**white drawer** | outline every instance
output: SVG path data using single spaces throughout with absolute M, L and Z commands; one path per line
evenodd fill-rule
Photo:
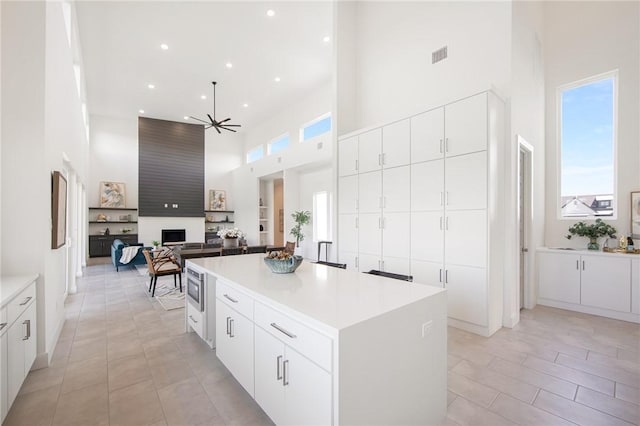
M 280 312 L 260 303 L 256 302 L 254 323 L 282 341 L 287 345 L 295 349 L 303 355 L 316 363 L 329 372 L 332 370 L 332 339 L 316 331 Z
M 248 295 L 231 287 L 219 279 L 218 278 L 216 285 L 216 297 L 223 302 L 251 320 L 253 319 L 253 306 L 254 302 L 252 298 Z
M 203 339 L 205 339 L 204 332 L 204 328 L 203 313 L 198 310 L 198 308 L 194 307 L 191 303 L 187 303 L 187 320 L 190 327 Z
M 36 291 L 35 282 L 26 288 L 10 302 L 6 305 L 7 311 L 7 321 L 9 326 L 24 312 L 35 299 L 36 295 Z
M 4 334 L 7 331 L 8 327 L 7 314 L 7 310 L 5 306 L 4 308 L 0 309 L 0 335 Z

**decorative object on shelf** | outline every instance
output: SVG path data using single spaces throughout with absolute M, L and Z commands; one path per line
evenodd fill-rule
M 627 237 L 627 252 L 633 253 L 635 251 L 634 242 L 631 234 L 630 233 Z
M 259 198 L 259 206 L 263 206 L 263 202 L 262 198 Z
M 121 228 L 121 233 L 126 234 L 132 231 L 132 229 L 130 228 Z
M 303 260 L 302 256 L 292 255 L 288 253 L 283 251 L 277 252 L 278 251 L 273 251 L 266 257 L 264 259 L 265 264 L 269 267 L 272 272 L 281 274 L 288 273 L 292 273 L 299 267 Z
M 259 226 L 259 231 L 264 231 L 264 227 L 261 223 Z
M 125 184 L 116 182 L 100 182 L 100 207 L 105 208 L 126 208 L 126 199 Z
M 226 228 L 218 231 L 217 235 L 223 239 L 223 248 L 234 248 L 238 247 L 239 243 L 238 244 L 238 239 L 244 237 L 244 233 L 237 228 Z
M 52 227 L 51 248 L 56 249 L 63 246 L 66 240 L 66 211 L 67 189 L 67 182 L 64 176 L 59 171 L 54 171 L 52 174 L 52 197 L 51 201 Z
M 635 192 L 631 192 L 631 216 L 630 214 L 631 222 L 631 230 L 632 238 L 640 239 L 640 191 Z
M 229 217 L 227 214 L 225 217 L 225 222 L 229 222 Z
M 226 210 L 226 192 L 223 190 L 209 190 L 209 210 Z
M 126 222 L 130 222 L 131 220 L 131 214 L 126 214 L 128 215 L 120 215 L 119 217 L 119 221 Z
M 214 220 L 214 216 L 212 215 L 207 215 L 206 217 L 206 221 L 209 222 L 213 222 Z
M 309 224 L 311 219 L 311 213 L 308 211 L 297 211 L 292 214 L 295 224 L 295 226 L 291 229 L 290 234 L 296 237 L 296 246 L 299 247 L 300 241 L 304 241 L 304 234 L 302 230 L 302 226 Z
M 596 219 L 594 223 L 588 225 L 584 222 L 580 221 L 569 228 L 569 234 L 565 237 L 570 240 L 574 234 L 583 237 L 588 237 L 590 241 L 587 247 L 590 250 L 599 250 L 598 238 L 605 236 L 612 238 L 616 238 L 615 233 L 617 232 L 615 228 L 600 219 Z
M 154 249 L 158 250 L 160 247 L 160 242 L 156 240 L 154 240 L 153 239 L 152 244 L 154 248 Z
M 220 129 L 222 129 L 233 132 L 237 132 L 229 127 L 241 127 L 241 125 L 235 124 L 226 124 L 231 118 L 227 118 L 220 121 L 216 121 L 216 86 L 217 82 L 212 81 L 214 95 L 213 100 L 214 105 L 213 114 L 213 118 L 210 114 L 206 114 L 210 121 L 201 120 L 192 116 L 190 118 L 205 124 L 205 130 L 214 127 L 219 134 L 221 133 Z
M 96 221 L 99 222 L 106 222 L 107 220 L 107 216 L 105 214 L 101 213 L 99 213 L 96 218 Z
M 110 231 L 108 227 L 107 229 L 106 227 L 104 235 L 110 235 Z

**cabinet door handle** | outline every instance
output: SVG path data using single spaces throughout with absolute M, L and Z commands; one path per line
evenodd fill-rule
M 439 152 L 442 153 L 443 153 L 443 139 L 440 139 L 439 141 L 440 143 L 439 148 Z
M 449 153 L 449 139 L 447 138 L 445 138 L 445 152 Z
M 449 194 L 447 190 L 445 193 L 445 203 L 448 207 L 449 203 Z
M 380 153 L 378 156 L 378 163 L 380 167 L 382 164 L 382 157 L 381 159 L 382 155 Z
M 26 325 L 26 330 L 25 337 L 21 340 L 28 340 L 31 336 L 31 329 L 30 325 L 31 321 L 29 320 L 25 320 L 22 325 Z
M 297 337 L 296 335 L 286 330 L 274 322 L 270 324 L 272 327 L 284 334 L 290 338 L 292 338 L 292 339 Z
M 283 379 L 283 377 L 281 371 L 281 367 L 283 356 L 278 356 L 277 359 L 277 379 L 278 381 Z
M 579 260 L 576 260 L 576 270 L 579 270 Z
M 358 256 L 356 256 L 355 259 L 355 268 L 356 268 L 360 267 L 358 265 Z
M 283 386 L 287 386 L 289 383 L 288 370 L 288 366 L 289 360 L 285 360 L 283 363 Z
M 443 220 L 442 216 L 441 215 L 439 225 L 439 229 L 441 230 L 443 229 L 443 225 L 442 227 L 443 223 L 442 224 Z
M 229 335 L 230 335 L 230 319 L 232 318 L 228 317 L 226 319 L 226 334 Z
M 23 306 L 27 304 L 32 298 L 30 295 L 29 297 L 27 297 L 21 304 L 20 302 L 20 306 Z
M 582 269 L 584 272 L 585 268 L 585 262 L 583 259 L 582 264 Z
M 382 156 L 382 165 L 384 166 L 386 163 L 386 153 L 383 153 Z
M 189 315 L 189 317 L 193 322 L 197 324 L 198 322 L 198 321 L 194 319 L 192 315 Z
M 439 269 L 439 282 L 443 283 L 442 282 L 442 269 Z
M 445 270 L 445 284 L 449 283 L 448 282 L 448 270 Z
M 445 222 L 445 230 L 448 230 L 449 217 L 447 215 Z
M 232 338 L 235 337 L 234 333 L 234 329 L 233 324 L 234 326 L 234 320 L 232 319 L 231 318 L 229 322 L 230 328 L 230 332 L 229 336 Z
M 357 158 L 355 161 L 355 171 L 358 171 L 359 167 L 358 160 Z
M 0 326 L 0 330 L 3 330 L 7 325 L 7 323 L 1 323 Z
M 442 207 L 443 203 L 443 191 L 440 191 L 440 204 Z
M 234 303 L 238 303 L 238 300 L 235 299 L 226 294 L 222 295 L 227 299 Z

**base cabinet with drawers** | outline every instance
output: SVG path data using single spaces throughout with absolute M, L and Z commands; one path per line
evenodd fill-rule
M 0 366 L 1 370 L 0 377 L 0 421 L 4 420 L 34 362 L 37 354 L 36 287 L 35 281 L 37 277 L 12 277 L 8 279 L 3 278 L 2 289 L 2 306 L 0 310 Z M 16 288 L 16 283 L 19 290 L 14 292 L 9 287 Z
M 446 291 L 435 287 L 400 283 L 395 280 L 305 262 L 292 274 L 274 274 L 265 265 L 261 254 L 195 259 L 188 261 L 204 270 L 215 279 L 207 280 L 207 291 L 216 293 L 216 356 L 277 425 L 402 424 L 440 424 L 446 413 Z
M 638 274 L 640 259 L 637 255 L 570 250 L 538 249 L 538 304 L 573 310 L 629 321 L 640 322 L 640 313 L 637 308 L 640 296 L 640 278 Z
M 130 244 L 134 244 L 138 243 L 138 234 L 113 234 L 109 235 L 89 235 L 89 257 L 102 257 L 111 256 L 111 247 L 115 239 L 120 239 L 123 243 Z

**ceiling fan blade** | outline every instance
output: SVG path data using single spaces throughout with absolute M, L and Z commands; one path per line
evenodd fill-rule
M 235 130 L 224 127 L 222 127 L 223 129 L 228 131 L 236 133 L 235 132 L 237 131 Z
M 207 115 L 211 121 L 212 125 L 216 124 L 215 120 L 212 118 L 210 114 L 207 114 Z
M 196 120 L 205 124 L 210 125 L 210 123 L 195 117 L 191 116 L 188 117 L 191 119 Z
M 227 124 L 223 125 L 223 127 L 241 127 L 241 125 L 235 124 Z
M 214 127 L 216 131 L 220 134 L 221 134 L 221 132 L 218 126 L 211 126 Z
M 205 126 L 205 130 L 209 129 L 209 128 L 213 127 L 213 126 L 209 124 L 210 125 Z
M 226 122 L 230 120 L 230 118 L 227 118 L 223 120 L 218 122 L 218 124 L 221 124 Z

